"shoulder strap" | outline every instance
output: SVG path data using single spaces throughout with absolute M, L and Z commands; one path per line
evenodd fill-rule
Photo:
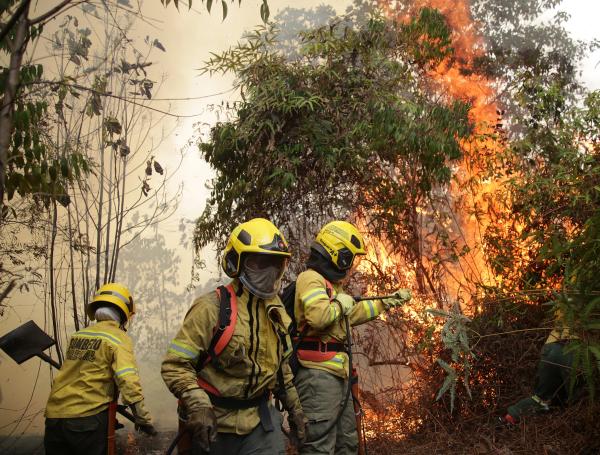
M 219 316 L 217 324 L 213 331 L 213 336 L 207 351 L 207 355 L 199 365 L 200 368 L 204 367 L 208 362 L 214 363 L 230 341 L 233 335 L 237 321 L 238 310 L 237 305 L 237 296 L 232 284 L 225 286 L 220 286 L 216 291 L 220 301 Z
M 332 300 L 333 299 L 334 291 L 332 283 L 326 279 L 325 278 L 326 290 L 327 294 L 330 300 Z

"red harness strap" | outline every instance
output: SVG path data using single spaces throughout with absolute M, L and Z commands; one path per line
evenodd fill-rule
M 313 341 L 319 343 L 319 347 L 318 350 L 314 350 L 298 349 L 297 354 L 299 359 L 307 361 L 317 362 L 321 362 L 330 360 L 340 351 L 328 351 L 327 343 L 322 342 L 319 338 L 315 337 L 305 337 L 302 341 Z M 332 338 L 331 341 L 335 341 Z
M 209 354 L 203 362 L 203 366 L 221 354 L 230 341 L 235 331 L 238 315 L 237 296 L 233 286 L 231 283 L 225 287 L 229 295 L 228 299 L 230 308 L 230 315 L 224 314 L 224 303 L 220 288 L 217 288 L 216 292 L 220 302 L 219 319 L 216 326 L 213 331 L 213 337 L 209 350 Z M 221 396 L 217 388 L 210 384 L 198 375 L 197 380 L 199 387 L 216 396 Z
M 199 386 L 201 388 L 213 395 L 218 396 L 220 396 L 220 393 L 218 389 L 217 389 L 209 383 L 200 377 L 198 375 L 197 379 L 197 383 Z
M 221 354 L 231 339 L 234 333 L 237 322 L 238 311 L 237 302 L 237 296 L 232 284 L 231 283 L 225 287 L 228 290 L 229 294 L 231 308 L 230 323 L 226 326 L 219 339 L 215 346 L 214 351 L 217 356 Z M 220 300 L 221 294 L 219 289 L 217 289 L 216 292 Z M 219 328 L 220 327 L 215 327 L 215 333 Z

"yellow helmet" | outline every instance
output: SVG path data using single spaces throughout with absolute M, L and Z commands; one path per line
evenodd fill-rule
M 233 230 L 223 253 L 222 262 L 223 269 L 228 276 L 233 278 L 239 276 L 242 256 L 247 253 L 254 253 L 290 257 L 291 255 L 288 249 L 288 245 L 280 230 L 269 221 L 263 218 L 256 218 L 239 225 Z
M 354 225 L 345 221 L 332 221 L 323 227 L 317 236 L 313 247 L 331 261 L 339 270 L 347 270 L 352 266 L 355 256 L 360 255 L 365 255 L 364 240 L 362 235 Z
M 99 288 L 88 306 L 88 317 L 93 320 L 95 317 L 95 313 L 98 308 L 103 305 L 108 304 L 115 306 L 122 312 L 125 317 L 125 321 L 123 323 L 127 322 L 135 312 L 134 301 L 128 288 L 122 284 L 118 283 L 106 283 Z

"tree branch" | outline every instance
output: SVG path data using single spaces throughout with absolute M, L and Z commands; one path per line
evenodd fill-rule
M 2 42 L 11 30 L 15 24 L 21 16 L 26 8 L 27 8 L 31 0 L 24 0 L 0 32 L 0 42 Z
M 34 25 L 43 21 L 59 13 L 63 8 L 69 4 L 73 0 L 64 0 L 56 6 L 45 13 L 41 15 L 36 18 L 29 21 L 30 25 Z M 78 4 L 85 3 L 85 1 L 80 1 L 71 6 L 75 6 Z

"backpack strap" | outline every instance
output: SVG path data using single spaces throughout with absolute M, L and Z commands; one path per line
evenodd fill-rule
M 213 336 L 207 350 L 207 354 L 198 361 L 197 372 L 210 362 L 215 366 L 218 358 L 228 344 L 232 337 L 236 327 L 238 311 L 237 302 L 237 296 L 231 282 L 228 286 L 219 286 L 216 291 L 220 301 L 219 315 L 217 324 L 213 330 Z
M 326 279 L 325 278 L 326 290 L 326 291 L 330 301 L 333 300 L 334 291 L 332 283 Z

